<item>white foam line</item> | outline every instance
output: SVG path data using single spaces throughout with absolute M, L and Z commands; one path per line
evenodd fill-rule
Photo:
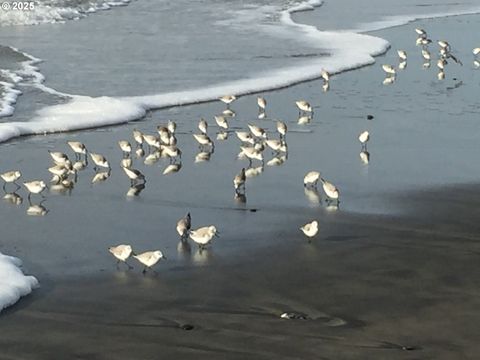
M 36 288 L 38 287 L 38 280 L 32 276 L 25 276 L 20 268 L 22 264 L 21 260 L 15 257 L 4 255 L 0 252 L 0 312 L 5 308 L 14 304 L 22 297 L 32 292 Z

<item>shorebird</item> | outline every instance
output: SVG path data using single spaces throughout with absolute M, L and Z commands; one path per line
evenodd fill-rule
M 123 158 L 120 163 L 120 166 L 124 168 L 130 168 L 132 166 L 133 162 L 131 158 Z
M 159 135 L 159 139 L 161 144 L 168 145 L 170 140 L 170 134 L 171 134 L 167 127 L 162 126 L 158 126 L 157 129 L 157 131 Z
M 145 266 L 142 272 L 146 273 L 147 269 L 149 269 L 156 264 L 162 259 L 166 259 L 166 258 L 160 250 L 155 250 L 157 251 L 150 251 L 146 252 L 136 255 L 135 254 L 132 256 Z
M 34 180 L 36 181 L 24 182 L 23 184 L 29 193 L 28 198 L 29 200 L 31 195 L 32 194 L 40 194 L 46 187 L 46 185 L 44 181 L 40 180 Z
M 118 142 L 118 144 L 123 153 L 128 156 L 131 153 L 132 149 L 130 142 L 125 140 L 122 140 Z
M 450 45 L 447 41 L 443 40 L 439 40 L 438 43 L 439 47 L 447 51 L 451 50 L 450 49 Z
M 312 113 L 313 111 L 312 107 L 311 106 L 308 102 L 303 100 L 300 100 L 295 102 L 296 105 L 299 110 L 299 113 L 303 112 L 307 112 Z
M 162 173 L 164 175 L 166 175 L 178 172 L 181 168 L 182 167 L 182 163 L 180 162 L 178 163 L 176 163 L 170 164 L 166 167 Z
M 262 128 L 255 125 L 248 124 L 248 126 L 251 132 L 255 137 L 262 138 L 266 138 L 266 131 Z
M 55 165 L 47 169 L 52 174 L 57 176 L 60 178 L 64 178 L 70 172 L 69 168 L 71 168 L 73 169 L 70 162 L 67 163 L 71 166 L 67 167 L 63 165 Z
M 215 226 L 211 225 L 211 226 L 202 227 L 195 230 L 191 230 L 189 235 L 192 240 L 199 246 L 199 249 L 203 249 L 205 246 L 209 244 L 214 236 L 218 237 L 218 232 Z
M 402 50 L 397 50 L 397 53 L 401 61 L 402 62 L 407 60 L 407 55 L 406 51 Z
M 381 66 L 383 67 L 382 68 L 386 74 L 387 73 L 389 75 L 394 75 L 396 74 L 396 70 L 395 69 L 392 65 L 385 64 Z
M 415 31 L 420 37 L 425 37 L 427 36 L 427 32 L 423 29 L 419 28 L 416 28 Z
M 202 134 L 206 135 L 207 133 L 208 127 L 208 123 L 202 118 L 201 118 L 198 124 L 198 128 L 201 132 Z
M 236 113 L 232 110 L 228 108 L 224 110 L 223 110 L 222 114 L 225 116 L 231 117 L 235 117 L 236 115 Z
M 398 67 L 400 70 L 404 70 L 407 66 L 407 61 L 403 61 L 399 63 Z
M 122 167 L 122 168 L 131 181 L 131 186 L 133 186 L 134 185 L 136 181 L 140 180 L 144 182 L 142 183 L 145 183 L 145 177 L 140 171 L 136 169 L 132 169 L 127 167 Z
M 189 212 L 188 212 L 185 217 L 182 218 L 177 221 L 176 228 L 177 233 L 179 234 L 182 240 L 188 237 L 188 234 L 191 228 L 191 216 Z
M 266 99 L 262 97 L 257 97 L 257 104 L 259 108 L 259 112 L 264 112 L 266 108 L 267 104 Z
M 263 156 L 261 151 L 256 149 L 253 147 L 247 147 L 241 146 L 242 153 L 249 159 L 250 165 L 253 159 L 255 159 L 263 162 Z
M 133 132 L 133 137 L 136 143 L 140 146 L 143 144 L 143 133 L 140 131 L 136 129 L 134 129 Z
M 225 95 L 227 96 L 222 96 L 219 100 L 226 104 L 227 104 L 227 108 L 234 100 L 235 102 L 236 98 L 234 95 Z
M 422 52 L 422 56 L 425 60 L 430 61 L 431 59 L 431 55 L 429 51 L 427 50 L 422 49 L 421 54 Z
M 162 153 L 162 155 L 164 155 L 170 158 L 170 160 L 172 160 L 178 157 L 181 158 L 181 154 L 182 154 L 181 150 L 176 146 L 168 146 L 164 145 L 161 147 Z
M 128 267 L 130 269 L 134 268 L 128 264 L 127 260 L 131 255 L 133 251 L 132 252 L 132 247 L 129 245 L 120 244 L 122 245 L 113 246 L 108 248 L 109 252 L 117 259 L 117 267 L 120 262 L 121 262 L 125 263 Z
M 167 124 L 167 128 L 170 133 L 173 134 L 175 133 L 177 126 L 176 122 L 172 121 L 174 120 L 169 120 Z
M 445 60 L 441 58 L 441 60 L 440 58 L 437 62 L 437 66 L 442 72 L 445 68 L 446 61 Z
M 323 189 L 325 193 L 330 200 L 330 201 L 335 200 L 336 200 L 338 204 L 339 200 L 339 191 L 336 187 L 336 186 L 329 182 L 321 178 L 321 180 L 323 184 Z
M 200 145 L 200 147 L 207 146 L 214 147 L 214 143 L 213 142 L 208 135 L 204 134 L 193 134 L 193 136 L 195 139 Z
M 300 229 L 308 238 L 311 238 L 315 236 L 318 232 L 318 221 L 315 220 L 302 226 Z
M 284 155 L 276 155 L 266 163 L 268 167 L 269 166 L 279 166 L 283 164 L 287 159 L 288 158 Z
M 247 143 L 253 145 L 255 141 L 254 140 L 253 136 L 248 132 L 244 131 L 235 131 L 235 133 L 239 140 L 240 140 L 245 143 Z
M 106 168 L 110 168 L 109 162 L 107 160 L 103 155 L 94 153 L 90 153 L 92 159 L 95 164 L 95 169 L 98 167 Z
M 328 83 L 330 78 L 330 74 L 325 70 L 322 70 L 321 72 L 321 76 L 326 84 L 327 83 Z
M 238 194 L 240 189 L 242 186 L 245 193 L 245 183 L 246 181 L 245 168 L 242 168 L 239 174 L 238 174 L 234 177 L 233 182 L 236 194 L 237 192 Z
M 228 123 L 224 116 L 214 116 L 214 118 L 216 122 L 219 127 L 224 129 L 228 129 Z
M 363 131 L 358 137 L 358 138 L 362 145 L 362 148 L 366 148 L 366 145 L 369 140 L 370 135 L 368 131 Z
M 143 140 L 148 144 L 150 148 L 155 148 L 159 149 L 161 144 L 160 141 L 160 140 L 157 136 L 144 134 L 143 136 Z
M 18 184 L 16 184 L 16 182 L 21 176 L 21 172 L 17 170 L 12 170 L 14 171 L 9 171 L 2 174 L 0 176 L 4 181 L 3 188 L 5 191 L 5 187 L 7 183 L 15 183 L 17 186 L 17 190 L 18 188 Z
M 320 178 L 320 172 L 316 171 L 309 171 L 304 177 L 304 187 L 316 187 L 317 183 Z
M 65 163 L 69 160 L 67 155 L 61 152 L 50 151 L 49 149 L 49 153 L 55 163 L 60 165 Z
M 287 127 L 286 123 L 285 123 L 281 121 L 277 121 L 276 126 L 278 132 L 283 139 L 286 135 L 287 131 Z
M 282 152 L 286 153 L 287 151 L 287 147 L 284 141 L 283 140 L 271 139 L 267 139 L 265 142 L 269 148 L 270 147 L 273 151 L 278 152 Z
M 67 141 L 67 143 L 74 152 L 76 156 L 86 155 L 85 156 L 86 158 L 87 151 L 86 147 L 83 143 L 76 141 Z

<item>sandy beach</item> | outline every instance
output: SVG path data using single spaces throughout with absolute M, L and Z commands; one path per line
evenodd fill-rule
M 480 168 L 476 167 L 478 144 L 479 73 L 471 64 L 471 45 L 477 40 L 469 31 L 480 26 L 480 15 L 431 19 L 373 33 L 391 42 L 392 49 L 371 66 L 332 77 L 330 91 L 322 92 L 320 79 L 263 94 L 268 100 L 267 119 L 257 120 L 256 95 L 240 97 L 232 106 L 237 115 L 230 119 L 231 129 L 240 130 L 252 121 L 273 131 L 276 118 L 288 122 L 288 157 L 265 166 L 262 174 L 248 180 L 245 203 L 234 196 L 231 178 L 249 162 L 236 159 L 239 149 L 235 133 L 223 141 L 218 140 L 209 161 L 195 162 L 198 149 L 191 136 L 200 117 L 210 120 L 225 107 L 215 102 L 150 111 L 144 119 L 119 126 L 45 136 L 17 138 L 0 146 L 3 168 L 21 168 L 25 178 L 47 177 L 48 150 L 67 150 L 65 142 L 74 138 L 105 155 L 113 163 L 111 176 L 106 181 L 92 184 L 95 173 L 90 167 L 80 172 L 74 190 L 60 194 L 48 193 L 44 202 L 34 196 L 31 200 L 48 211 L 45 216 L 27 216 L 28 200 L 20 190 L 21 202 L 0 204 L 2 231 L 0 251 L 23 259 L 25 272 L 35 274 L 42 286 L 0 314 L 0 359 L 389 359 L 475 359 L 478 352 L 480 250 L 478 217 Z M 121 155 L 116 141 L 130 138 L 134 128 L 151 133 L 170 118 L 178 122 L 178 140 L 183 152 L 180 172 L 162 176 L 168 162 L 163 159 L 149 166 L 135 158 L 134 162 L 148 180 L 139 196 L 127 196 L 131 184 L 119 166 Z M 446 34 L 464 59 L 464 67 L 451 64 L 444 81 L 437 80 L 436 68 L 423 69 L 413 30 L 418 25 L 441 37 Z M 144 276 L 136 263 L 133 270 L 117 269 L 107 247 L 128 241 L 141 251 L 161 248 L 169 258 Z M 214 222 L 222 234 L 204 252 L 179 242 L 174 223 L 190 210 L 194 227 Z M 341 189 L 340 207 L 329 206 L 321 192 L 306 192 L 301 183 L 305 172 L 316 168 Z M 382 63 L 397 63 L 396 48 L 404 48 L 412 56 L 394 84 L 383 86 Z M 315 115 L 309 124 L 299 124 L 294 101 L 307 98 L 314 106 Z M 367 128 L 371 133 L 368 164 L 361 163 L 358 134 Z M 298 228 L 311 219 L 319 220 L 320 234 L 309 243 Z M 297 314 L 303 319 L 281 319 L 281 313 Z

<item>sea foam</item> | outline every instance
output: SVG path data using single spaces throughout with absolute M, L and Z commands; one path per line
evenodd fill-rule
M 38 282 L 36 278 L 32 276 L 25 276 L 20 268 L 22 264 L 21 260 L 15 257 L 4 255 L 0 252 L 0 312 L 5 308 L 12 305 L 18 301 L 21 297 L 29 294 L 36 288 L 38 287 Z

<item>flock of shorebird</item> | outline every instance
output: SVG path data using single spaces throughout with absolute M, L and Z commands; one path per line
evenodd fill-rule
M 42 192 L 48 188 L 52 191 L 67 191 L 74 188 L 78 173 L 87 167 L 90 159 L 94 164 L 95 175 L 92 180 L 93 183 L 106 180 L 110 176 L 111 164 L 103 154 L 88 151 L 84 143 L 76 141 L 66 141 L 75 158 L 59 151 L 48 151 L 53 163 L 47 170 L 53 175 L 49 185 L 43 180 L 35 180 L 23 182 L 24 187 L 28 193 L 29 207 L 27 211 L 28 215 L 45 215 L 48 211 L 41 204 L 31 204 L 31 195 L 39 194 L 43 197 Z M 120 165 L 123 171 L 132 183 L 128 195 L 138 195 L 145 186 L 146 177 L 140 170 L 133 168 L 133 153 L 138 157 L 145 157 L 144 164 L 153 164 L 161 158 L 169 158 L 169 164 L 162 174 L 166 174 L 180 171 L 182 151 L 177 145 L 176 132 L 177 124 L 170 120 L 167 124 L 158 126 L 156 135 L 144 133 L 136 129 L 133 130 L 133 144 L 127 140 L 118 141 L 118 145 L 123 154 Z M 264 160 L 263 151 L 269 147 L 274 154 L 275 165 L 283 162 L 288 153 L 286 138 L 288 129 L 284 122 L 276 121 L 276 133 L 270 133 L 262 127 L 249 123 L 248 130 L 242 131 L 236 130 L 235 133 L 240 142 L 240 152 L 237 158 L 248 160 L 249 166 L 243 168 L 233 179 L 233 186 L 236 198 L 245 199 L 247 178 L 258 175 L 263 169 Z M 191 229 L 191 218 L 189 212 L 185 217 L 179 220 L 176 228 L 183 242 L 190 239 L 199 246 L 200 251 L 211 242 L 218 233 L 216 227 L 212 225 Z M 165 257 L 161 251 L 151 251 L 136 255 L 130 245 L 122 244 L 108 249 L 119 262 L 124 262 L 132 256 L 145 266 L 144 272 Z M 200 152 L 195 156 L 195 161 L 207 161 L 215 149 L 215 144 L 208 134 L 209 125 L 203 117 L 198 124 L 199 133 L 194 133 L 193 137 L 198 143 Z M 339 189 L 332 183 L 324 179 L 318 171 L 309 171 L 304 178 L 304 189 L 316 189 L 317 183 L 321 181 L 328 203 L 335 202 L 338 206 L 340 194 Z M 227 105 L 222 114 L 214 117 L 218 129 L 217 140 L 225 139 L 230 131 L 229 120 L 236 114 L 229 106 L 236 98 L 233 94 L 219 99 Z M 20 187 L 17 182 L 23 177 L 19 170 L 11 170 L 0 175 L 4 182 L 3 188 L 9 201 L 22 200 L 16 192 Z M 299 123 L 304 124 L 302 118 L 307 117 L 309 122 L 313 114 L 313 108 L 307 101 L 299 100 L 295 104 L 299 111 Z M 309 239 L 318 233 L 318 223 L 315 221 L 300 228 Z M 265 98 L 257 97 L 259 119 L 265 118 L 267 103 Z M 369 134 L 367 130 L 358 136 L 364 150 L 369 139 Z M 6 187 L 13 183 L 16 187 L 15 191 L 7 193 Z M 322 77 L 328 86 L 329 74 L 324 71 Z M 262 166 L 252 167 L 254 161 L 260 161 Z
M 440 40 L 436 42 L 439 46 L 437 61 L 436 65 L 439 70 L 437 76 L 439 80 L 445 79 L 445 71 L 449 58 L 459 65 L 463 65 L 461 61 L 453 54 L 451 46 L 446 40 Z M 416 44 L 417 46 L 421 46 L 421 55 L 424 61 L 423 66 L 425 68 L 430 68 L 433 56 L 428 46 L 433 42 L 428 36 L 426 30 L 420 28 L 416 28 L 415 31 L 417 35 Z M 383 82 L 385 84 L 392 84 L 395 80 L 397 71 L 394 65 L 387 64 L 381 65 L 386 75 L 386 77 Z M 399 61 L 398 69 L 402 70 L 406 68 L 407 64 L 407 52 L 404 50 L 397 50 Z M 480 60 L 478 57 L 480 54 L 480 47 L 477 47 L 472 50 L 474 57 L 473 64 L 476 68 L 480 68 Z

